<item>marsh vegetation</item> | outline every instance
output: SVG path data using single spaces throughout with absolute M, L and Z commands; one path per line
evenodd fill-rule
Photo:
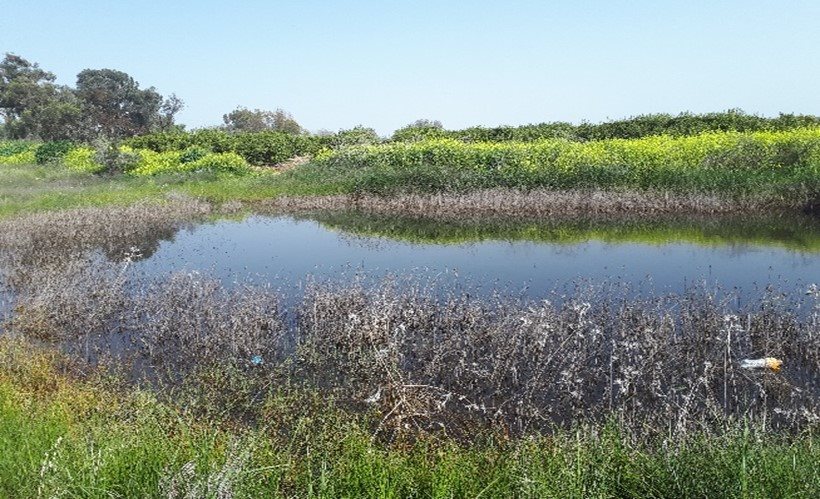
M 367 127 L 310 135 L 286 111 L 234 110 L 220 129 L 181 131 L 159 94 L 110 69 L 85 71 L 76 89 L 55 87 L 53 75 L 14 58 L 26 75 L 30 93 L 45 97 L 38 109 L 8 113 L 0 152 L 0 495 L 218 497 L 251 496 L 780 496 L 815 497 L 820 489 L 818 430 L 820 422 L 820 292 L 817 287 L 820 122 L 813 116 L 756 117 L 734 111 L 704 115 L 651 115 L 599 124 L 548 123 L 528 126 L 449 130 L 425 119 L 382 139 Z M 83 90 L 114 79 L 151 101 L 142 121 L 127 121 Z M 44 126 L 59 102 L 86 107 L 97 125 L 70 127 L 81 116 L 64 105 L 64 131 Z M 782 369 L 747 370 L 743 359 L 782 359 Z
M 810 497 L 818 489 L 816 429 L 820 418 L 820 293 L 806 281 L 799 292 L 775 284 L 738 302 L 738 291 L 694 286 L 680 292 L 636 296 L 620 288 L 577 283 L 558 299 L 475 292 L 446 278 L 435 287 L 421 275 L 346 281 L 314 279 L 295 296 L 277 287 L 276 280 L 221 280 L 206 270 L 147 273 L 142 266 L 199 225 L 222 227 L 215 219 L 229 215 L 241 224 L 249 204 L 215 205 L 176 195 L 161 202 L 39 213 L 0 221 L 0 261 L 7 304 L 0 373 L 1 446 L 4 491 L 58 494 L 96 488 L 120 495 L 299 495 L 308 489 L 317 495 L 447 494 L 616 495 L 788 494 Z M 612 234 L 610 243 L 647 240 L 662 246 L 671 237 L 713 245 L 766 242 L 811 256 L 816 252 L 814 219 L 793 224 L 791 236 L 778 230 L 783 218 L 743 219 L 733 233 L 715 219 L 657 219 L 661 236 L 647 235 L 653 219 L 634 220 L 605 212 L 597 219 L 531 217 L 511 226 L 501 213 L 466 219 L 456 197 L 453 212 L 440 210 L 424 220 L 416 216 L 433 197 L 423 196 L 402 215 L 389 215 L 390 200 L 358 198 L 358 213 L 337 199 L 287 199 L 256 206 L 272 215 L 289 210 L 297 222 L 307 218 L 357 236 L 411 240 L 415 244 L 464 244 L 463 233 L 509 241 L 517 234 L 534 244 L 571 244 Z M 781 372 L 743 370 L 741 360 L 766 356 L 784 359 Z M 709 239 L 709 220 L 724 239 Z

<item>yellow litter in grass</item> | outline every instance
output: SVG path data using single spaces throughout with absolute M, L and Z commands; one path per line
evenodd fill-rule
M 741 367 L 748 369 L 760 369 L 767 368 L 775 372 L 779 372 L 781 368 L 783 361 L 779 359 L 771 357 L 765 357 L 767 358 L 755 359 L 746 359 L 741 361 Z

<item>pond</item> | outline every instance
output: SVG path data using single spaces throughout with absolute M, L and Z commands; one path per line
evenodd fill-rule
M 812 218 L 635 220 L 605 221 L 528 221 L 524 220 L 444 221 L 339 213 L 304 217 L 255 215 L 239 220 L 222 220 L 190 227 L 155 245 L 136 266 L 152 276 L 175 271 L 199 271 L 228 283 L 250 281 L 269 284 L 288 293 L 309 280 L 379 279 L 387 275 L 429 278 L 438 286 L 451 287 L 456 284 L 482 294 L 499 290 L 519 296 L 539 299 L 579 283 L 623 286 L 641 294 L 680 293 L 693 286 L 734 291 L 740 298 L 758 295 L 770 284 L 785 290 L 803 290 L 820 280 L 820 223 Z
M 505 422 L 520 429 L 632 412 L 636 421 L 665 421 L 679 410 L 711 422 L 715 406 L 735 417 L 772 410 L 767 420 L 784 427 L 801 428 L 804 412 L 814 417 L 820 400 L 817 321 L 820 275 L 820 222 L 813 218 L 739 218 L 435 219 L 339 212 L 304 215 L 258 214 L 211 219 L 208 212 L 156 218 L 142 224 L 129 212 L 92 223 L 40 223 L 33 238 L 13 237 L 18 257 L 8 259 L 19 273 L 11 273 L 20 300 L 0 302 L 20 333 L 51 342 L 93 363 L 110 363 L 135 381 L 170 387 L 190 379 L 202 366 L 233 366 L 264 384 L 272 379 L 315 387 L 356 409 L 399 374 L 419 397 L 452 414 L 452 421 L 491 418 L 503 407 Z M 778 373 L 740 368 L 743 359 L 782 358 L 784 367 Z M 453 393 L 472 403 L 446 407 Z M 374 284 L 373 288 L 349 286 L 354 281 Z M 422 288 L 395 289 L 393 282 Z M 340 284 L 307 288 L 312 282 Z M 638 294 L 647 300 L 621 300 Z

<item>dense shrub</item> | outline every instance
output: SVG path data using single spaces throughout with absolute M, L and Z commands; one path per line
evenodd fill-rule
M 447 137 L 454 133 L 443 129 L 440 123 L 436 122 L 430 122 L 425 120 L 421 120 L 415 123 L 396 130 L 392 136 L 391 140 L 397 142 L 415 142 Z
M 199 160 L 208 155 L 210 151 L 204 147 L 198 146 L 191 146 L 182 151 L 180 155 L 180 161 L 183 163 L 190 163 Z
M 156 133 L 133 138 L 126 141 L 127 145 L 136 149 L 146 149 L 156 152 L 183 151 L 189 148 L 197 147 L 217 153 L 233 152 L 241 156 L 249 163 L 255 165 L 271 165 L 283 162 L 295 156 L 313 155 L 324 147 L 326 139 L 314 136 L 288 134 L 280 131 L 268 131 L 248 133 L 229 133 L 219 130 L 205 129 L 189 133 Z
M 633 139 L 657 135 L 688 136 L 720 131 L 752 132 L 757 131 L 784 131 L 800 128 L 820 126 L 820 117 L 807 115 L 781 114 L 777 117 L 769 118 L 747 114 L 738 110 L 731 110 L 726 112 L 701 114 L 682 113 L 678 115 L 662 114 L 650 114 L 596 124 L 584 123 L 577 125 L 564 122 L 554 122 L 519 126 L 473 127 L 461 130 L 446 130 L 430 126 L 409 126 L 396 131 L 391 140 L 399 142 L 410 142 L 435 138 L 452 138 L 467 142 L 532 141 L 561 138 L 576 141 L 587 141 L 617 139 Z
M 133 150 L 127 147 L 120 148 L 125 152 L 132 152 L 138 157 L 133 166 L 127 172 L 135 175 L 144 176 L 152 175 L 160 173 L 175 172 L 181 169 L 180 153 L 176 151 L 158 152 L 143 149 L 139 150 Z
M 320 154 L 315 162 L 318 166 L 346 173 L 348 182 L 355 183 L 354 188 L 366 191 L 464 189 L 500 186 L 522 188 L 544 187 L 557 189 L 626 187 L 682 190 L 752 192 L 765 188 L 800 188 L 804 193 L 820 190 L 820 127 L 782 132 L 712 132 L 690 137 L 655 136 L 629 140 L 619 139 L 585 142 L 556 139 L 528 142 L 465 143 L 452 139 L 440 139 L 409 143 L 393 143 L 376 146 L 361 146 Z
M 52 141 L 40 144 L 35 151 L 36 162 L 39 164 L 45 164 L 61 160 L 72 148 L 73 144 L 69 141 Z
M 68 151 L 62 159 L 64 165 L 69 169 L 80 172 L 91 173 L 98 173 L 105 170 L 105 166 L 96 160 L 97 152 L 94 148 L 88 147 L 78 147 Z
M 340 131 L 327 137 L 327 143 L 330 147 L 339 148 L 357 145 L 368 145 L 377 144 L 382 141 L 374 129 L 362 126 L 353 127 L 355 128 Z
M 224 153 L 211 153 L 197 160 L 183 164 L 184 170 L 189 171 L 203 171 L 220 172 L 236 174 L 245 174 L 251 171 L 248 162 L 241 156 L 235 153 L 229 152 Z
M 141 176 L 147 176 L 165 173 L 179 173 L 199 171 L 206 171 L 219 173 L 244 174 L 250 172 L 250 166 L 244 158 L 235 153 L 207 153 L 199 158 L 188 161 L 182 161 L 183 153 L 176 151 L 156 152 L 144 149 L 134 151 L 139 158 L 135 166 L 128 172 L 134 175 Z
M 30 151 L 34 147 L 33 143 L 25 141 L 0 141 L 0 157 L 7 157 L 12 156 Z
M 0 164 L 11 165 L 35 164 L 36 160 L 36 152 L 37 146 L 35 143 L 23 141 L 6 141 L 0 143 Z

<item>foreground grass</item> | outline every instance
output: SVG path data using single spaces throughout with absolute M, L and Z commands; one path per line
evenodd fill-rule
M 349 417 L 325 401 L 325 411 L 317 411 L 317 401 L 307 404 L 284 394 L 267 402 L 267 421 L 252 428 L 222 420 L 195 418 L 180 407 L 159 401 L 151 392 L 124 388 L 98 372 L 78 376 L 79 368 L 54 352 L 6 337 L 0 339 L 0 493 L 4 497 L 253 497 L 257 496 L 358 497 L 813 497 L 820 491 L 820 441 L 813 435 L 789 437 L 760 433 L 741 425 L 721 436 L 694 435 L 680 441 L 637 444 L 614 425 L 561 432 L 553 436 L 514 440 L 487 438 L 467 446 L 429 436 L 412 442 L 387 444 L 372 441 L 366 420 Z

